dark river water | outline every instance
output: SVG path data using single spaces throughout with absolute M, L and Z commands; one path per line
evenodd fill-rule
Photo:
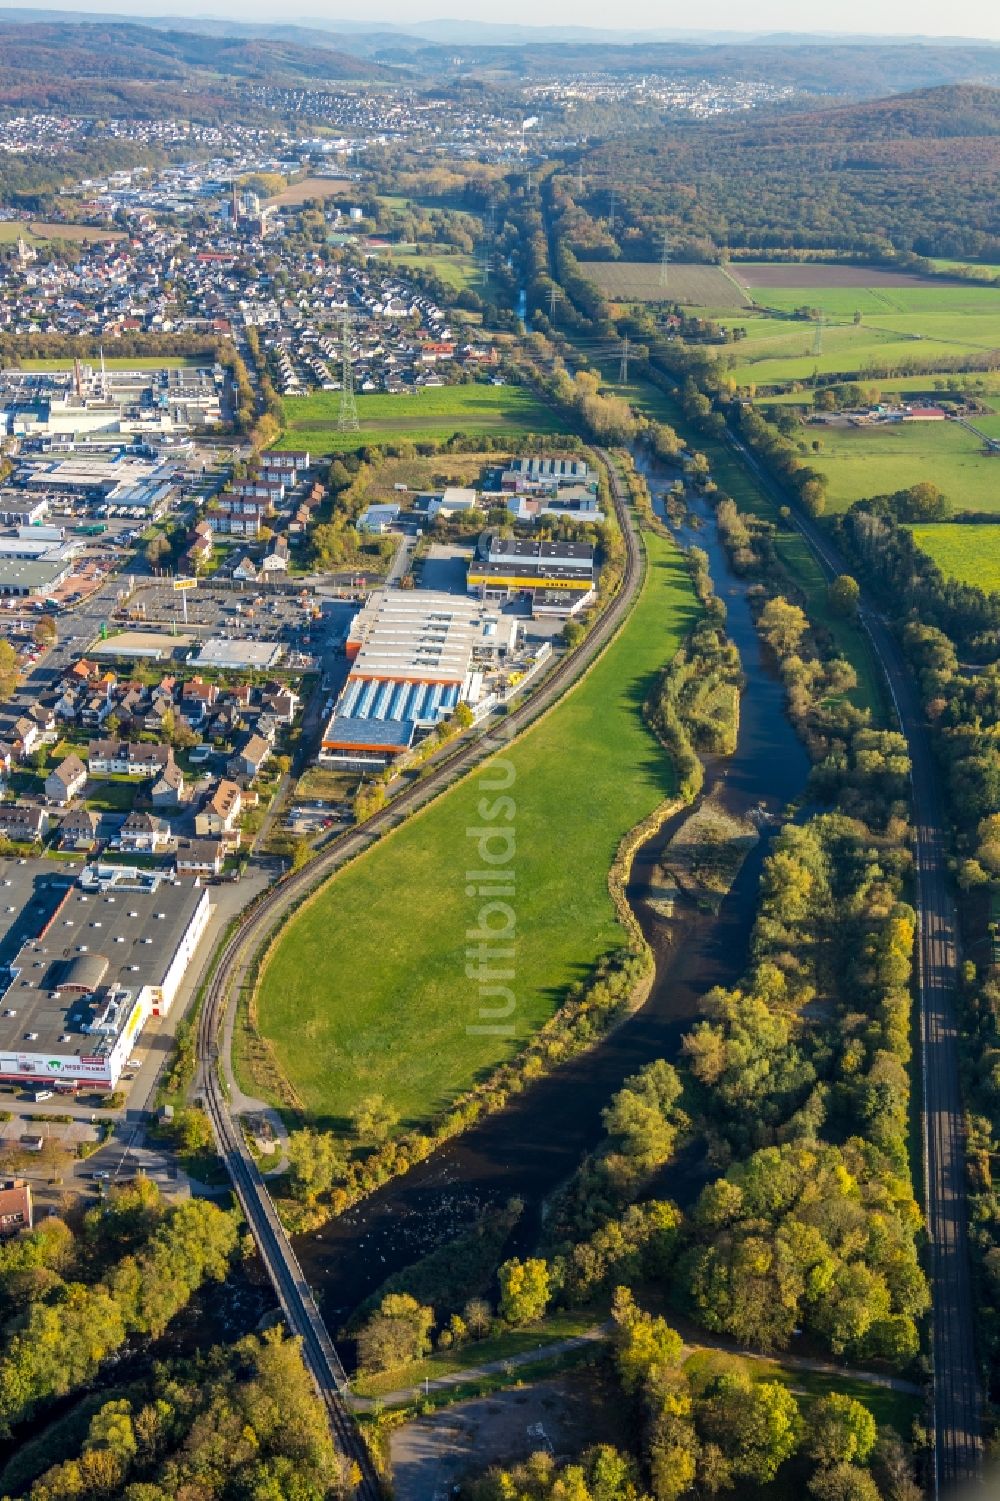
M 760 871 L 778 815 L 803 792 L 808 770 L 807 756 L 784 711 L 783 687 L 762 657 L 743 582 L 730 570 L 710 506 L 695 494 L 688 501 L 698 523 L 676 528 L 678 539 L 706 550 L 717 593 L 727 606 L 729 635 L 739 649 L 746 681 L 737 749 L 732 757 L 707 763 L 704 795 L 716 790 L 725 808 L 738 815 L 754 815 L 762 835 L 716 915 L 692 908 L 668 926 L 648 904 L 660 854 L 683 815 L 671 821 L 638 852 L 629 894 L 656 959 L 656 975 L 648 1002 L 604 1041 L 521 1094 L 505 1111 L 491 1116 L 315 1234 L 298 1239 L 297 1250 L 334 1335 L 353 1310 L 389 1276 L 462 1231 L 482 1212 L 517 1195 L 527 1206 L 510 1248 L 522 1252 L 537 1236 L 542 1204 L 601 1138 L 601 1111 L 626 1077 L 656 1057 L 672 1058 L 698 1010 L 699 997 L 715 984 L 733 985 L 744 970 Z M 636 454 L 657 503 L 678 472 Z M 666 1189 L 682 1199 L 698 1188 L 691 1180 Z

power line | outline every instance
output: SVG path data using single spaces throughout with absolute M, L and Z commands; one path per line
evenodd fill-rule
M 354 389 L 354 384 L 349 311 L 345 307 L 342 325 L 342 383 L 338 422 L 338 431 L 343 432 L 357 432 L 360 428 Z
M 483 245 L 483 264 L 482 268 L 484 285 L 489 281 L 492 265 L 496 235 L 496 198 L 491 194 L 488 203 L 487 215 L 484 222 Z

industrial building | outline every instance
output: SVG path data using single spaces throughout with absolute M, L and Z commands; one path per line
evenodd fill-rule
M 486 601 L 506 602 L 522 596 L 529 604 L 533 615 L 571 616 L 590 603 L 594 596 L 594 548 L 588 544 L 558 541 L 539 541 L 508 538 L 488 532 L 480 540 L 476 556 L 469 565 L 467 583 L 469 592 Z
M 202 644 L 196 659 L 196 666 L 226 671 L 270 670 L 279 663 L 284 653 L 284 645 L 280 642 L 257 641 L 211 637 Z
M 85 867 L 79 883 L 68 886 L 54 910 L 46 911 L 36 936 L 27 939 L 7 965 L 0 1002 L 0 1078 L 46 1087 L 85 1085 L 113 1090 L 150 1015 L 167 1015 L 211 917 L 208 893 L 202 885 L 164 879 L 159 872 L 100 864 Z
M 19 557 L 0 556 L 0 596 L 19 597 L 47 597 L 67 579 L 73 570 L 73 559 L 60 548 L 57 556 L 27 559 Z
M 160 514 L 177 494 L 173 462 L 152 461 L 119 452 L 111 455 L 81 454 L 26 464 L 18 474 L 18 480 L 26 489 L 103 501 L 109 507 L 142 517 L 153 518 Z
M 518 619 L 484 610 L 480 603 L 438 591 L 403 590 L 376 593 L 355 618 L 345 647 L 353 665 L 324 733 L 319 757 L 321 764 L 379 768 L 407 750 L 417 738 L 454 712 L 460 702 L 475 707 L 483 693 L 483 667 L 503 660 L 515 651 L 518 633 Z
M 108 370 L 105 366 L 75 362 L 71 369 L 45 372 L 0 371 L 0 435 L 57 438 L 83 438 L 91 434 L 165 437 L 219 423 L 226 371 L 219 365 L 151 370 Z

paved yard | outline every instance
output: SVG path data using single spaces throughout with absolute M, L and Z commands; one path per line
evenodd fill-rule
M 593 1444 L 623 1442 L 622 1404 L 599 1369 L 574 1372 L 457 1404 L 420 1418 L 391 1433 L 392 1478 L 395 1501 L 443 1501 L 463 1476 L 479 1473 L 493 1465 L 517 1463 L 541 1449 L 567 1460 Z

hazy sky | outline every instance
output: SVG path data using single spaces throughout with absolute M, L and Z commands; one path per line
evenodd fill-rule
M 751 9 L 741 0 L 700 0 L 699 5 L 665 5 L 655 0 L 629 0 L 609 6 L 605 0 L 508 0 L 500 7 L 491 0 L 393 0 L 337 0 L 325 5 L 316 0 L 290 0 L 282 6 L 275 0 L 218 0 L 206 6 L 194 0 L 81 0 L 81 10 L 106 10 L 133 15 L 217 15 L 249 20 L 276 20 L 304 22 L 321 18 L 330 27 L 341 17 L 376 24 L 380 21 L 402 23 L 445 18 L 531 24 L 575 24 L 605 28 L 617 24 L 623 29 L 664 28 L 694 28 L 760 32 L 765 30 L 893 34 L 1000 39 L 1000 4 L 995 0 L 966 0 L 966 4 L 943 7 L 935 0 L 882 0 L 875 6 L 868 0 L 843 0 L 834 8 L 806 8 L 795 0 L 759 0 Z M 39 0 L 39 8 L 71 8 L 71 0 Z

